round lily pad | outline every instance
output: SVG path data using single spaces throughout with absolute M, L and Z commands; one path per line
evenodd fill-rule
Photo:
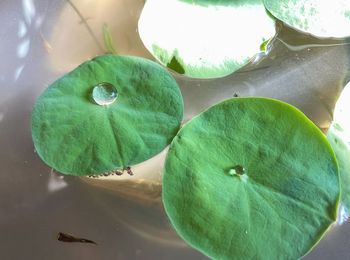
M 275 17 L 292 27 L 304 32 L 312 34 L 319 37 L 336 37 L 341 38 L 350 36 L 350 0 L 334 0 L 330 1 L 324 0 L 282 0 L 278 1 L 274 0 L 263 0 L 266 7 L 271 13 Z
M 180 74 L 196 78 L 213 78 L 226 76 L 247 64 L 257 53 L 261 52 L 260 48 L 264 43 L 275 35 L 275 22 L 266 12 L 261 0 L 241 0 L 237 1 L 227 0 L 218 1 L 206 0 L 195 1 L 185 0 L 147 0 L 141 14 L 138 25 L 139 34 L 145 46 L 155 57 L 159 62 Z
M 342 193 L 341 194 L 341 200 L 343 204 L 350 210 L 350 122 L 349 117 L 350 109 L 349 105 L 350 95 L 350 82 L 344 88 L 339 98 L 336 103 L 333 116 L 333 121 L 327 133 L 327 137 L 335 152 L 338 161 L 339 167 L 340 181 Z
M 146 160 L 163 150 L 171 141 L 179 129 L 183 114 L 183 102 L 181 93 L 176 82 L 169 72 L 159 65 L 151 61 L 135 57 L 106 55 L 97 57 L 84 63 L 49 86 L 37 100 L 32 113 L 32 138 L 38 154 L 47 164 L 62 173 L 76 175 L 85 175 L 102 173 L 116 169 L 122 169 Z
M 345 141 L 343 136 L 341 127 L 337 123 L 333 123 L 329 129 L 327 133 L 327 137 L 334 150 L 339 166 L 339 170 L 341 190 L 341 201 L 346 208 L 350 210 L 350 143 Z
M 332 222 L 336 220 L 340 189 L 339 185 L 337 164 L 334 153 L 322 132 L 302 113 L 290 105 L 273 99 L 257 98 L 234 98 L 213 106 L 190 121 L 182 128 L 172 142 L 166 161 L 163 179 L 163 200 L 166 212 L 179 235 L 191 245 L 214 259 L 298 259 L 306 253 L 318 242 Z

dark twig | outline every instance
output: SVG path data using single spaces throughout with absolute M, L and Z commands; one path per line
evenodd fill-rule
M 93 241 L 88 239 L 75 237 L 69 234 L 63 233 L 64 232 L 59 232 L 57 236 L 57 240 L 63 242 L 73 242 L 84 243 L 88 243 L 97 245 L 97 243 Z

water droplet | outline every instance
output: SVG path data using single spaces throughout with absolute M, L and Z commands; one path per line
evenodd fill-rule
M 123 172 L 121 171 L 116 170 L 115 173 L 118 177 L 119 176 L 123 175 Z
M 103 106 L 112 104 L 117 98 L 118 97 L 118 93 L 116 89 L 113 85 L 109 83 L 103 82 L 104 83 L 100 83 L 95 86 L 94 87 L 92 91 L 92 97 L 96 104 Z

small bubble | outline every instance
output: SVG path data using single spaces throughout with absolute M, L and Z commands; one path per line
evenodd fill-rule
M 247 176 L 246 171 L 244 167 L 240 165 L 237 165 L 233 167 L 229 170 L 228 174 L 231 176 L 236 176 L 240 178 L 243 182 L 246 182 L 248 178 L 248 174 Z
M 236 175 L 236 171 L 234 169 L 230 169 L 228 173 L 231 177 L 232 176 Z
M 133 176 L 134 174 L 131 169 L 131 167 L 126 167 L 125 169 L 130 176 Z
M 96 104 L 103 106 L 109 105 L 113 103 L 117 98 L 118 97 L 118 93 L 116 89 L 113 85 L 109 83 L 103 82 L 104 83 L 100 83 L 95 86 L 94 87 L 92 91 L 92 97 Z
M 119 176 L 123 175 L 123 172 L 121 171 L 116 170 L 115 173 L 115 174 Z
M 240 176 L 245 174 L 245 170 L 243 166 L 239 165 L 237 165 L 233 167 L 229 170 L 229 175 L 238 175 Z

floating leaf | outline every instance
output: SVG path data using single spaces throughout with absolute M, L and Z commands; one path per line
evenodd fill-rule
M 263 0 L 266 7 L 271 13 L 275 17 L 292 27 L 304 32 L 312 34 L 319 37 L 345 37 L 350 36 L 350 0 L 335 0 L 331 1 L 323 0 Z
M 182 128 L 172 142 L 166 161 L 163 179 L 163 200 L 166 211 L 177 232 L 191 245 L 214 259 L 298 259 L 310 250 L 321 238 L 332 222 L 336 221 L 339 196 L 339 186 L 337 162 L 331 147 L 320 130 L 297 109 L 285 103 L 276 100 L 261 98 L 233 98 L 212 107 L 190 121 Z
M 49 165 L 58 171 L 66 174 L 81 175 L 97 174 L 117 169 L 125 169 L 129 166 L 146 160 L 163 150 L 171 141 L 179 129 L 183 113 L 183 102 L 181 94 L 176 82 L 170 74 L 158 64 L 141 58 L 105 55 L 84 63 L 74 70 L 52 84 L 38 99 L 33 109 L 32 118 L 32 135 L 35 147 L 40 157 Z
M 341 196 L 341 201 L 346 208 L 350 209 L 350 144 L 346 142 L 342 137 L 342 133 L 336 129 L 336 124 L 333 124 L 330 128 L 327 134 L 327 137 L 335 152 L 337 160 L 338 159 L 341 190 L 342 191 Z
M 146 47 L 162 64 L 179 73 L 188 76 L 198 78 L 213 78 L 227 75 L 247 64 L 254 55 L 260 52 L 260 45 L 275 35 L 275 23 L 266 12 L 261 0 L 232 1 L 215 1 L 203 0 L 199 1 L 163 0 L 148 0 L 145 5 L 140 17 L 138 26 L 141 39 Z
M 334 111 L 334 120 L 331 125 L 327 133 L 327 137 L 333 148 L 335 152 L 338 161 L 339 167 L 340 182 L 342 191 L 341 196 L 341 200 L 343 204 L 350 210 L 350 119 L 349 121 L 350 107 L 349 103 L 350 97 L 350 82 L 345 87 L 336 103 Z

